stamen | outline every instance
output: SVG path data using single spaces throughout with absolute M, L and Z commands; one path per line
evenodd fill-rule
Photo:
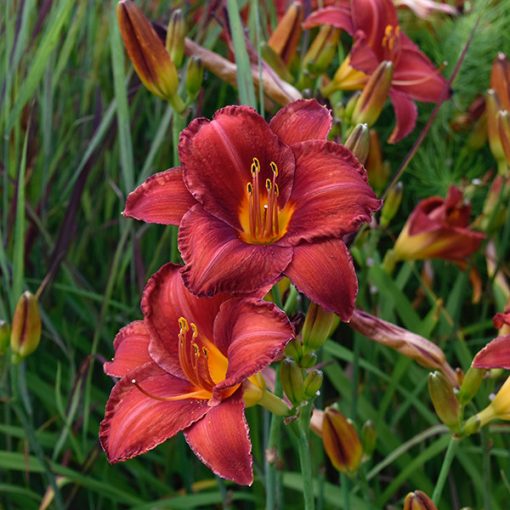
M 254 228 L 253 232 L 254 232 L 256 236 L 261 229 L 260 208 L 259 178 L 260 168 L 260 163 L 258 158 L 254 157 L 252 161 L 251 168 L 252 179 L 253 199 L 253 208 L 254 224 Z

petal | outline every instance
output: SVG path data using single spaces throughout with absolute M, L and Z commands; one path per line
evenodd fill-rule
M 358 31 L 355 36 L 355 40 L 350 53 L 350 65 L 354 68 L 370 76 L 375 70 L 383 59 L 383 56 L 375 53 L 373 48 L 369 46 L 366 36 L 363 32 Z
M 132 192 L 128 196 L 125 209 L 123 215 L 150 223 L 155 223 L 169 225 L 179 225 L 181 219 L 185 212 L 191 208 L 196 202 L 188 191 L 184 184 L 182 177 L 182 170 L 179 168 L 175 168 L 155 174 L 149 178 Z
M 148 451 L 192 424 L 206 414 L 210 408 L 206 400 L 190 399 L 171 401 L 163 401 L 148 397 L 131 382 L 133 378 L 146 391 L 159 397 L 170 397 L 182 395 L 194 391 L 189 383 L 172 376 L 153 364 L 147 364 L 119 381 L 113 388 L 106 406 L 105 417 L 101 423 L 99 436 L 101 444 L 107 455 L 109 462 L 113 463 L 126 460 Z
M 242 392 L 238 391 L 232 396 L 211 409 L 205 417 L 190 427 L 184 432 L 186 440 L 197 457 L 217 475 L 243 485 L 251 485 L 253 481 L 251 446 L 249 435 L 249 429 L 244 414 L 244 404 L 242 398 Z
M 325 7 L 314 12 L 304 21 L 303 26 L 304 29 L 308 29 L 326 24 L 343 30 L 352 35 L 354 31 L 350 10 L 350 1 L 345 1 L 339 6 Z
M 285 272 L 300 291 L 313 301 L 327 310 L 337 313 L 343 321 L 348 321 L 352 315 L 358 288 L 357 280 L 351 257 L 344 243 L 339 240 L 329 240 L 324 242 L 309 244 L 302 244 L 294 247 L 294 258 Z
M 239 239 L 237 232 L 224 222 L 209 214 L 198 204 L 183 217 L 179 233 L 179 248 L 186 265 L 182 271 L 182 275 L 185 285 L 194 293 L 201 296 L 211 296 L 219 292 L 230 292 L 236 294 L 244 294 L 253 293 L 275 282 L 288 265 L 292 257 L 292 248 L 273 245 L 258 245 L 245 243 Z
M 228 366 L 225 380 L 216 387 L 220 389 L 230 387 L 243 381 L 250 376 L 262 370 L 280 356 L 289 340 L 293 338 L 294 331 L 286 315 L 272 303 L 253 299 L 231 299 L 223 304 L 216 319 L 214 327 L 214 340 L 216 344 L 223 352 L 227 352 Z
M 409 134 L 415 127 L 417 116 L 417 107 L 413 100 L 406 94 L 397 90 L 392 88 L 390 91 L 390 98 L 395 112 L 396 120 L 396 125 L 388 139 L 388 143 L 396 143 Z
M 435 103 L 447 98 L 450 94 L 448 83 L 424 53 L 403 33 L 401 37 L 402 49 L 398 61 L 395 66 L 393 78 L 393 84 L 394 88 L 409 95 L 414 99 L 420 101 Z
M 106 374 L 115 377 L 122 377 L 139 367 L 152 360 L 149 354 L 148 349 L 150 337 L 149 332 L 143 321 L 134 321 L 121 329 L 116 336 L 114 340 L 114 345 L 115 355 L 112 361 L 104 363 L 103 368 Z
M 380 207 L 380 202 L 366 181 L 366 172 L 351 152 L 344 147 L 332 142 L 322 141 L 310 141 L 292 146 L 296 159 L 296 169 L 294 187 L 290 202 L 295 205 L 295 211 L 291 218 L 286 236 L 281 240 L 295 245 L 299 240 L 309 240 L 320 237 L 329 236 L 337 237 L 357 230 L 361 223 L 370 221 L 371 213 Z
M 497 368 L 510 369 L 510 335 L 498 337 L 490 342 L 487 346 L 477 353 L 473 361 L 472 366 L 476 368 L 483 368 L 488 369 Z
M 179 332 L 178 319 L 183 316 L 190 322 L 194 322 L 201 333 L 209 339 L 213 339 L 213 332 L 214 320 L 223 302 L 231 297 L 221 294 L 209 299 L 201 299 L 191 294 L 184 285 L 180 272 L 181 266 L 170 263 L 163 266 L 148 282 L 145 288 L 141 305 L 145 319 L 145 323 L 151 334 L 151 340 L 149 346 L 150 355 L 159 366 L 176 376 L 186 378 L 179 363 L 178 350 L 178 336 Z
M 352 18 L 355 30 L 359 30 L 364 32 L 367 38 L 367 42 L 376 52 L 380 48 L 382 49 L 382 42 L 385 30 L 388 25 L 398 26 L 398 22 L 396 10 L 391 0 L 357 0 L 351 2 Z
M 252 181 L 251 166 L 254 158 L 258 158 L 261 168 L 259 179 L 261 193 L 265 193 L 265 180 L 273 176 L 269 162 L 274 161 L 279 169 L 278 183 L 281 194 L 280 202 L 283 206 L 291 193 L 294 170 L 294 162 L 292 153 L 288 147 L 280 142 L 263 118 L 250 107 L 242 106 L 230 106 L 217 111 L 212 121 L 205 119 L 196 119 L 182 132 L 179 147 L 179 153 L 183 166 L 185 183 L 192 194 L 203 206 L 205 210 L 223 220 L 235 228 L 240 228 L 239 217 L 241 203 L 245 196 L 247 183 Z
M 319 103 L 314 99 L 308 100 L 299 100 L 294 102 L 279 110 L 277 114 L 273 117 L 269 124 L 271 128 L 278 136 L 282 141 L 288 145 L 308 140 L 326 139 L 329 132 L 332 126 L 332 117 L 329 109 Z

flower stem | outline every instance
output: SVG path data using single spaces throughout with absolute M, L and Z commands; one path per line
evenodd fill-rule
M 269 391 L 265 390 L 261 399 L 257 403 L 275 415 L 280 416 L 287 416 L 289 413 L 289 408 L 285 402 L 279 397 L 275 395 Z
M 275 463 L 277 455 L 277 449 L 280 442 L 282 417 L 272 413 L 270 424 L 265 456 L 266 497 L 266 510 L 276 510 L 280 507 L 278 495 L 279 491 L 278 482 L 278 474 L 276 470 Z M 275 394 L 278 395 L 282 393 L 279 371 L 277 369 L 276 373 L 275 390 Z
M 315 504 L 313 491 L 314 487 L 314 482 L 312 474 L 311 457 L 309 443 L 309 431 L 310 405 L 302 411 L 301 415 L 297 421 L 298 437 L 298 449 L 302 478 L 304 505 L 305 510 L 314 510 Z
M 448 474 L 457 449 L 458 444 L 460 441 L 457 437 L 452 436 L 449 443 L 443 462 L 440 473 L 433 492 L 432 497 L 433 502 L 437 505 L 442 493 L 445 482 Z

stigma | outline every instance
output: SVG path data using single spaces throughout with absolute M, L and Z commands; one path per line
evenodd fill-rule
M 277 182 L 278 172 L 278 167 L 274 161 L 270 161 L 271 178 L 266 178 L 263 188 L 260 179 L 261 168 L 259 159 L 254 157 L 250 168 L 251 180 L 246 186 L 248 198 L 248 232 L 246 232 L 246 236 L 249 242 L 260 244 L 266 244 L 281 238 L 279 220 L 279 214 L 280 212 L 278 204 L 279 190 Z

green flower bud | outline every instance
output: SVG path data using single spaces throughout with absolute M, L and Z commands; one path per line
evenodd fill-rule
M 186 90 L 188 95 L 191 99 L 195 99 L 199 92 L 202 86 L 203 79 L 204 73 L 204 68 L 202 62 L 199 57 L 193 56 L 188 61 L 186 72 Z
M 166 48 L 172 60 L 177 68 L 180 68 L 183 62 L 184 52 L 185 47 L 186 25 L 181 9 L 177 9 L 173 11 L 168 24 L 166 40 Z
M 367 420 L 363 425 L 360 436 L 364 454 L 367 458 L 371 456 L 376 446 L 377 436 L 377 432 L 374 424 L 371 420 Z
M 285 393 L 293 405 L 299 405 L 304 399 L 304 385 L 303 370 L 297 365 L 295 361 L 289 358 L 285 358 L 281 364 L 281 374 L 280 372 L 282 386 Z
M 369 130 L 367 124 L 358 124 L 351 132 L 344 145 L 354 154 L 361 163 L 361 164 L 365 164 L 368 156 L 369 150 L 370 139 Z
M 41 321 L 37 298 L 27 290 L 19 299 L 15 309 L 12 326 L 10 341 L 11 349 L 15 356 L 16 361 L 33 353 L 39 344 L 41 335 Z
M 487 370 L 470 367 L 464 376 L 458 395 L 458 398 L 462 406 L 463 406 L 470 402 L 474 397 L 477 393 Z
M 391 187 L 384 202 L 384 204 L 381 212 L 381 216 L 380 223 L 383 228 L 387 227 L 398 211 L 399 208 L 402 201 L 403 193 L 403 186 L 402 182 L 398 182 L 395 186 Z
M 452 386 L 441 372 L 436 371 L 429 374 L 428 385 L 429 393 L 436 413 L 440 420 L 447 426 L 454 431 L 458 429 L 460 416 L 460 405 Z
M 6 352 L 9 345 L 10 337 L 10 329 L 9 325 L 6 321 L 0 320 L 0 356 L 4 355 Z
M 339 323 L 339 319 L 337 315 L 331 312 L 325 310 L 315 303 L 311 303 L 308 309 L 302 331 L 303 344 L 305 351 L 314 351 L 320 348 L 333 332 Z
M 311 399 L 315 398 L 322 385 L 323 379 L 323 373 L 319 370 L 315 369 L 309 371 L 304 381 L 304 386 L 303 384 L 304 391 L 304 395 L 306 399 Z

